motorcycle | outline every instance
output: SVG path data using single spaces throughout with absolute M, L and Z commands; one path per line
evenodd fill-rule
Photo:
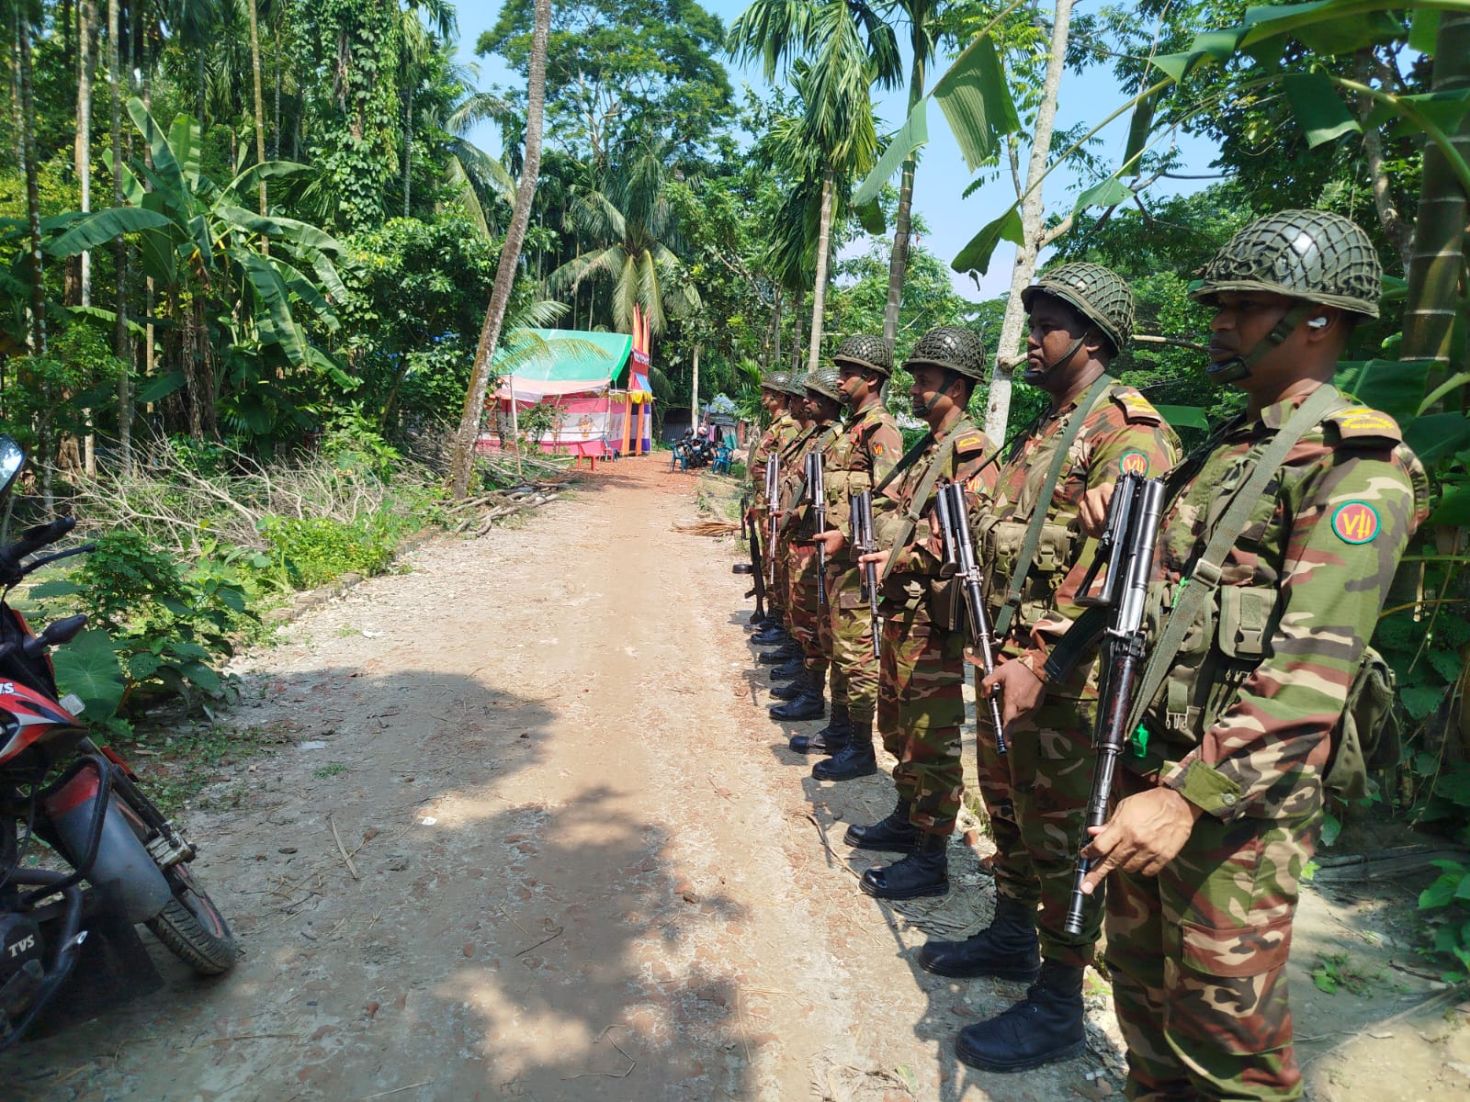
M 137 776 L 118 752 L 93 742 L 78 717 L 85 705 L 74 695 L 59 696 L 49 650 L 72 640 L 87 623 L 84 614 L 57 620 L 38 635 L 8 602 L 10 589 L 40 567 L 93 550 L 93 544 L 37 555 L 71 531 L 76 519 L 65 517 L 24 531 L 15 542 L 0 548 L 0 1053 L 17 1042 L 51 1004 L 84 1003 L 101 980 L 77 965 L 90 935 L 97 944 L 121 931 L 144 955 L 133 927 L 142 923 L 172 953 L 202 975 L 221 974 L 233 968 L 239 953 L 228 924 L 189 869 L 196 849 L 140 790 Z M 0 500 L 7 493 L 25 465 L 25 452 L 11 439 L 0 435 Z
M 673 447 L 672 465 L 673 469 L 693 470 L 711 464 L 715 458 L 716 448 L 707 438 L 687 429 Z

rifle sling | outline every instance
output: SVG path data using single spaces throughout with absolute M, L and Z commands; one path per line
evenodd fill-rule
M 1105 373 L 1097 378 L 1085 393 L 1062 431 L 1044 483 L 1035 502 L 1018 558 L 1008 584 L 1005 597 L 994 624 L 996 639 L 1004 639 L 1019 606 L 1026 579 L 1029 574 L 1050 507 L 1051 500 L 1071 446 L 1101 394 L 1115 380 Z
M 1325 383 L 1312 393 L 1274 435 L 1257 447 L 1254 459 L 1248 454 L 1245 462 L 1249 473 L 1238 486 L 1204 550 L 1180 586 L 1174 606 L 1164 618 L 1158 636 L 1140 677 L 1125 732 L 1131 736 L 1168 676 L 1184 638 L 1206 602 L 1213 600 L 1222 576 L 1222 564 L 1245 527 L 1252 509 L 1296 443 L 1331 413 L 1347 404 L 1335 387 Z

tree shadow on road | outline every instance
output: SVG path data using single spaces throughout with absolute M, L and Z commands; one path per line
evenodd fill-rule
M 626 812 L 628 793 L 597 783 L 563 799 L 527 793 L 518 775 L 547 763 L 551 727 L 562 704 L 555 686 L 531 696 L 487 686 L 482 678 L 425 671 L 374 672 L 372 662 L 358 668 L 323 668 L 253 680 L 233 723 L 290 722 L 290 740 L 211 797 L 220 809 L 185 816 L 203 854 L 198 870 L 247 951 L 233 975 L 202 982 L 154 946 L 167 989 L 58 1036 L 27 1044 L 0 1059 L 7 1100 L 349 1099 L 389 1096 L 396 1100 L 752 1097 L 749 1039 L 738 1017 L 740 979 L 720 947 L 741 909 L 726 895 L 696 893 L 670 855 L 666 828 Z

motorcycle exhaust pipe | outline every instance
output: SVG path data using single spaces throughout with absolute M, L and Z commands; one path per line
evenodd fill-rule
M 147 828 L 110 790 L 104 793 L 100 775 L 104 764 L 89 759 L 83 767 L 46 795 L 42 803 L 63 852 L 113 911 L 130 923 L 141 923 L 156 917 L 173 898 L 170 886 L 133 825 L 147 833 Z M 88 866 L 86 861 L 94 835 L 97 839 L 95 854 Z M 96 833 L 98 816 L 102 817 L 100 833 Z

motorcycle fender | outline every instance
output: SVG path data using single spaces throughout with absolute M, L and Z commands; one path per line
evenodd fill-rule
M 167 881 L 131 824 L 129 813 L 114 794 L 109 803 L 95 861 L 84 875 L 112 911 L 131 923 L 140 923 L 155 917 L 173 897 Z M 96 772 L 84 768 L 69 782 L 45 801 L 45 809 L 68 857 L 77 862 L 84 856 L 96 808 L 99 788 Z

